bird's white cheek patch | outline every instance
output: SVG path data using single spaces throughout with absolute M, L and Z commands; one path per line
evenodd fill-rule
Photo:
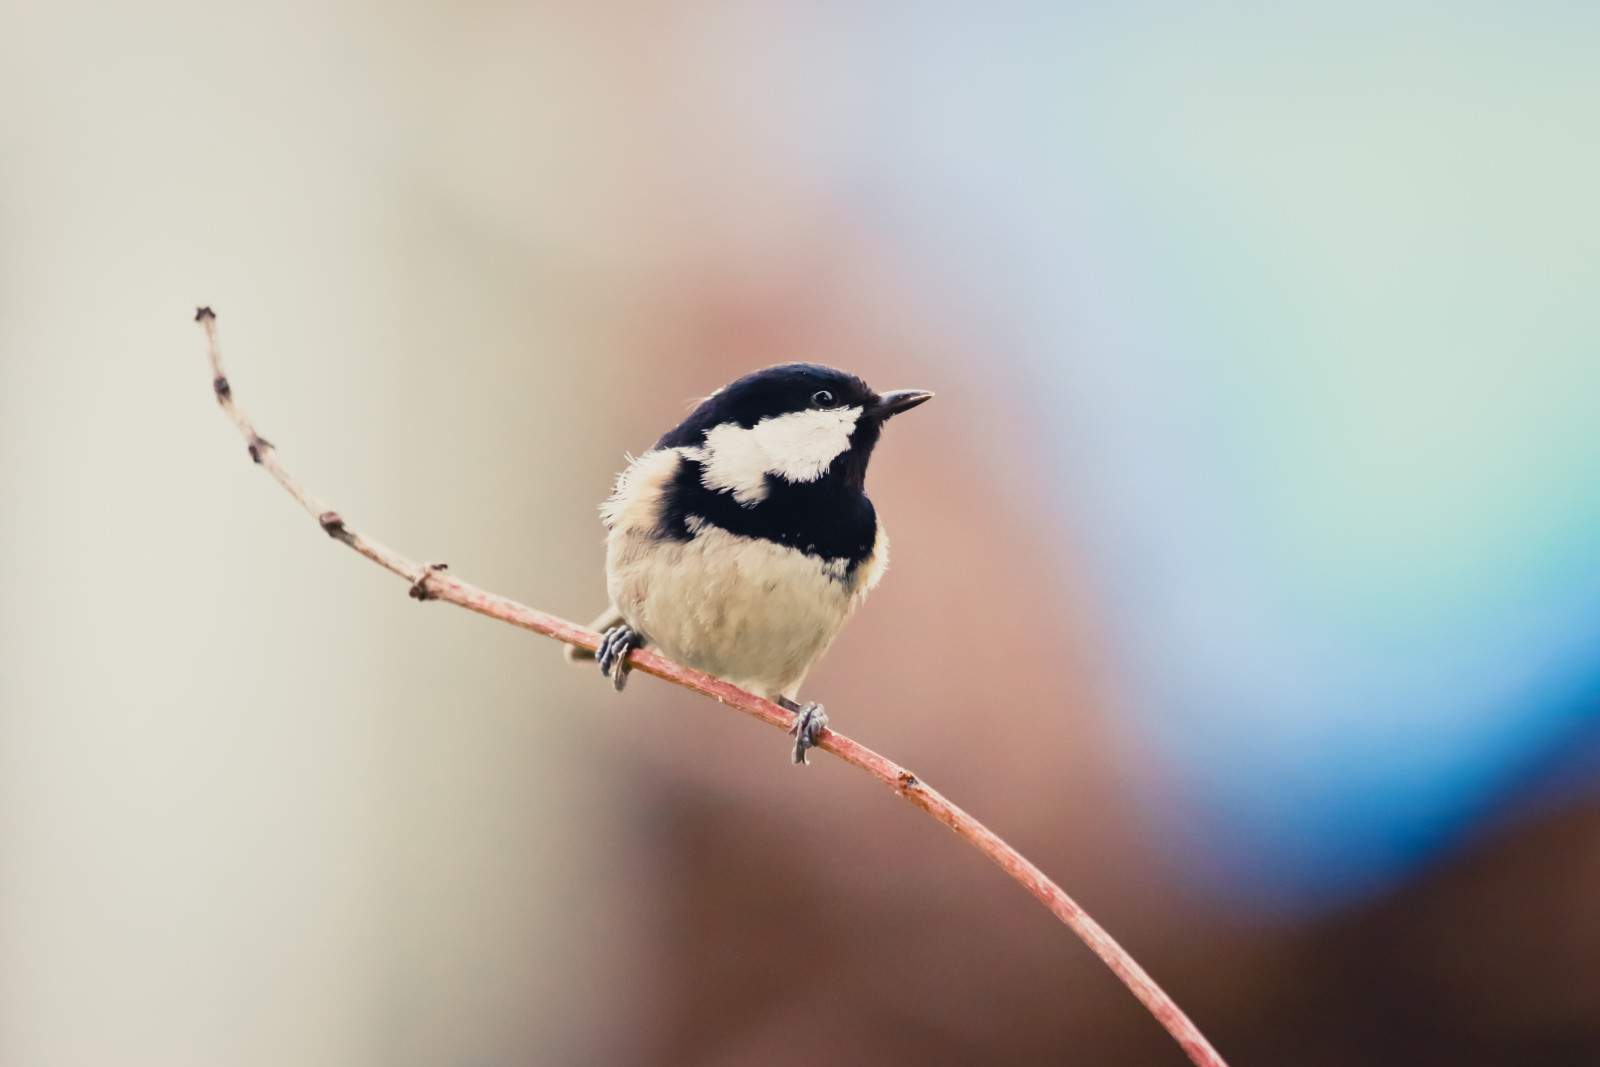
M 683 455 L 702 464 L 701 481 L 706 488 L 715 491 L 729 491 L 740 505 L 752 505 L 766 497 L 765 477 L 767 466 L 767 458 L 752 430 L 743 429 L 735 423 L 727 423 L 709 430 L 703 447 L 682 449 Z
M 819 479 L 836 457 L 848 449 L 861 408 L 852 407 L 832 410 L 812 410 L 792 413 L 761 421 L 750 432 L 758 438 L 769 459 L 767 470 L 791 482 L 807 482 Z
M 730 422 L 708 430 L 704 447 L 682 450 L 686 456 L 702 463 L 702 482 L 708 489 L 731 492 L 737 502 L 750 506 L 766 497 L 765 477 L 770 473 L 792 483 L 817 481 L 839 455 L 848 449 L 861 408 L 801 411 L 765 419 L 748 429 Z

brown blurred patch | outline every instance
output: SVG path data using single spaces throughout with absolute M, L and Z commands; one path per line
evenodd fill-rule
M 1549 813 L 1483 841 L 1385 899 L 1284 938 L 1257 1017 L 1241 1016 L 1233 1041 L 1255 1061 L 1323 1064 L 1584 1065 L 1600 1064 L 1600 806 Z
M 662 1064 L 1179 1064 L 1182 1054 L 1088 953 L 1034 903 L 935 829 L 941 848 L 924 855 L 876 852 L 845 829 L 836 849 L 826 833 L 799 828 L 803 812 L 736 804 L 704 792 L 674 786 L 661 796 L 658 820 L 670 862 L 664 890 L 662 975 L 668 1007 L 656 1061 Z M 1227 929 L 1191 914 L 1182 934 L 1151 943 L 1128 924 L 1129 941 L 1234 1064 L 1576 1066 L 1600 1061 L 1600 808 L 1555 814 L 1484 844 L 1385 900 L 1307 927 L 1267 933 Z M 862 866 L 893 868 L 894 878 L 862 877 Z M 909 819 L 895 831 L 914 838 L 923 830 Z M 1183 908 L 1169 899 L 1167 920 Z

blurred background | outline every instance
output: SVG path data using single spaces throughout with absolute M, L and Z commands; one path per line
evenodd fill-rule
M 193 307 L 215 306 L 235 392 L 291 467 L 363 531 L 480 584 L 583 622 L 604 606 L 599 504 L 620 466 L 717 385 L 761 364 L 811 359 L 940 396 L 887 432 L 868 485 L 895 542 L 889 576 L 807 685 L 841 729 L 911 767 L 1037 860 L 1138 956 L 1236 1065 L 1600 1064 L 1600 12 L 1580 3 L 1284 5 L 839 3 L 117 3 L 0 0 L 0 1061 L 8 1065 L 1181 1064 L 1182 1054 L 1094 957 L 1021 890 L 927 818 L 829 757 L 794 771 L 781 735 L 644 677 L 621 698 L 546 642 L 452 608 L 409 601 L 400 582 L 332 544 L 255 468 L 212 399 Z

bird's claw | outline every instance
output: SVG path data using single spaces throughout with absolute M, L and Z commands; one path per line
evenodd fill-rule
M 814 702 L 805 703 L 807 704 L 790 707 L 797 715 L 788 733 L 796 739 L 792 756 L 793 764 L 807 764 L 806 751 L 820 744 L 821 736 L 827 726 L 828 720 L 822 705 Z
M 610 627 L 604 632 L 596 656 L 602 675 L 610 678 L 616 691 L 621 692 L 625 687 L 631 667 L 628 655 L 641 644 L 636 632 L 625 624 Z

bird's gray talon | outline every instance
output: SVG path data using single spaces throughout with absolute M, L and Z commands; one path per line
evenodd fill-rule
M 796 739 L 792 757 L 794 764 L 808 764 L 805 751 L 818 745 L 822 734 L 827 727 L 828 719 L 821 704 L 811 702 L 791 708 L 796 712 L 795 721 L 788 732 Z
M 611 678 L 615 690 L 620 692 L 624 689 L 631 667 L 628 656 L 640 643 L 636 632 L 625 624 L 612 627 L 604 633 L 596 656 L 602 675 Z

